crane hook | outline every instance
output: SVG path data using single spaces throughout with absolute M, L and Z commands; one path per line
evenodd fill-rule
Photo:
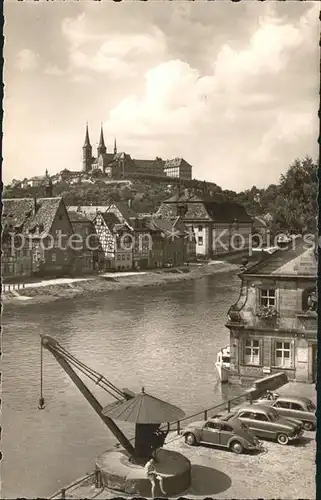
M 39 399 L 38 409 L 40 410 L 44 410 L 45 408 L 45 404 L 44 399 L 45 398 L 41 397 Z

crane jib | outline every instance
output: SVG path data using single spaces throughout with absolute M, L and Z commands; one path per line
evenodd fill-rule
M 54 357 L 74 383 L 95 411 L 100 417 L 119 442 L 132 457 L 135 451 L 131 443 L 115 423 L 112 419 L 102 414 L 102 406 L 77 374 L 74 369 L 75 368 L 84 374 L 120 402 L 131 398 L 131 391 L 125 390 L 126 392 L 121 391 L 103 376 L 87 366 L 72 355 L 65 349 L 53 338 L 49 336 L 41 336 L 41 348 L 46 348 Z M 42 377 L 41 380 L 41 397 L 43 403 L 42 388 Z M 41 378 L 42 376 L 42 368 L 41 370 Z

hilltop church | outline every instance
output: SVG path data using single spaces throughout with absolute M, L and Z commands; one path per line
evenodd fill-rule
M 117 151 L 116 139 L 115 138 L 113 152 L 107 152 L 107 148 L 105 144 L 103 129 L 101 125 L 99 144 L 97 148 L 97 156 L 94 158 L 89 136 L 88 123 L 86 126 L 85 141 L 82 150 L 82 172 L 87 174 L 99 171 L 106 176 L 111 177 L 116 179 L 128 177 L 128 176 L 143 175 L 161 177 L 174 177 L 189 180 L 192 178 L 192 166 L 182 158 L 176 158 L 165 161 L 158 157 L 153 160 L 148 160 L 134 159 L 128 154 L 123 152 L 119 153 Z

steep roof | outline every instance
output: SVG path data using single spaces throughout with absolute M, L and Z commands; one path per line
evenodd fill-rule
M 91 221 L 84 213 L 68 209 L 68 215 L 71 222 L 91 222 Z
M 110 164 L 115 158 L 115 154 L 113 153 L 101 153 L 94 159 L 93 164 L 98 164 L 100 157 L 101 159 L 104 167 Z
M 298 276 L 317 277 L 317 264 L 314 245 L 313 241 L 306 242 L 304 238 L 300 238 L 291 242 L 288 247 L 277 250 L 272 254 L 268 254 L 261 260 L 259 262 L 248 268 L 241 275 L 259 275 Z
M 108 227 L 111 231 L 114 229 L 115 225 L 117 225 L 121 224 L 120 220 L 118 218 L 115 214 L 111 212 L 106 212 L 108 213 L 102 213 L 100 214 Z
M 166 160 L 164 165 L 164 169 L 172 167 L 174 167 L 186 165 L 192 168 L 192 167 L 187 161 L 182 158 L 178 157 L 179 158 L 169 159 L 171 160 Z
M 211 219 L 217 222 L 251 222 L 252 220 L 248 214 L 243 206 L 233 202 L 219 202 L 212 201 L 204 203 L 206 209 Z
M 171 197 L 164 201 L 164 203 L 178 203 L 182 202 L 197 203 L 203 203 L 204 201 L 203 199 L 193 194 L 188 191 L 179 194 L 177 193 Z
M 159 167 L 163 167 L 164 163 L 164 161 L 160 159 L 159 160 L 153 159 L 154 160 L 148 159 L 133 159 L 134 163 L 140 167 L 145 168 L 151 167 L 152 166 Z
M 64 202 L 61 197 L 54 197 L 50 198 L 39 198 L 35 200 L 32 198 L 3 199 L 3 210 L 2 214 L 3 220 L 3 225 L 11 225 L 16 228 L 21 227 L 24 229 L 31 231 L 37 227 L 43 226 L 41 233 L 49 233 L 57 212 L 59 205 Z M 36 212 L 35 209 L 35 202 L 36 204 Z
M 130 223 L 130 219 L 134 218 L 138 218 L 138 214 L 130 207 L 128 205 L 126 202 L 113 202 L 107 209 L 107 211 L 111 209 L 113 205 L 117 208 L 122 215 L 126 222 Z

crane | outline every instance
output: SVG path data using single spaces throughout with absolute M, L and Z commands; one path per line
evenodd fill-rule
M 134 393 L 127 389 L 120 390 L 102 375 L 87 366 L 70 353 L 52 337 L 47 335 L 41 335 L 41 396 L 39 402 L 39 409 L 44 409 L 44 399 L 42 393 L 43 365 L 43 348 L 47 349 L 54 357 L 95 411 L 104 423 L 132 458 L 135 453 L 134 447 L 112 419 L 102 414 L 102 406 L 85 384 L 75 371 L 75 368 L 85 375 L 112 396 L 116 400 L 115 405 L 135 397 Z

